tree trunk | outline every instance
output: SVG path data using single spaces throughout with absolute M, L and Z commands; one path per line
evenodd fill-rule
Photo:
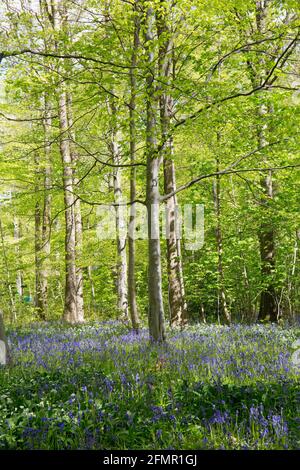
M 268 319 L 272 322 L 277 322 L 278 313 L 275 288 L 273 282 L 273 273 L 275 269 L 275 230 L 269 212 L 270 201 L 274 198 L 274 186 L 273 182 L 272 171 L 269 171 L 267 175 L 261 175 L 260 184 L 263 195 L 261 199 L 261 207 L 265 209 L 259 229 L 259 238 L 261 265 L 261 276 L 263 284 L 267 278 L 267 283 L 263 288 L 261 293 L 258 320 L 262 321 Z M 270 111 L 263 103 L 258 109 L 259 124 L 258 125 L 258 146 L 262 147 L 267 145 L 267 125 L 264 121 Z
M 87 279 L 89 280 L 91 296 L 90 309 L 90 313 L 94 313 L 96 310 L 96 294 L 94 281 L 92 271 L 92 267 L 91 265 L 89 261 L 86 269 L 87 275 Z M 87 221 L 87 232 L 88 234 L 91 227 L 90 224 L 90 220 L 88 216 Z
M 93 266 L 89 265 L 87 267 L 87 276 L 90 283 L 91 294 L 92 302 L 91 301 L 92 307 L 92 311 L 94 311 L 96 307 L 95 287 L 92 273 L 92 267 Z
M 0 219 L 0 232 L 2 248 L 3 257 L 4 261 L 6 276 L 6 281 L 8 292 L 10 307 L 10 312 L 11 320 L 12 322 L 16 321 L 17 317 L 17 313 L 16 310 L 14 297 L 12 287 L 8 262 L 6 253 L 6 249 L 5 245 L 3 228 L 1 218 Z
M 45 314 L 43 302 L 43 298 L 41 284 L 42 257 L 41 253 L 42 241 L 41 204 L 39 191 L 41 182 L 41 177 L 40 156 L 36 154 L 35 159 L 35 166 L 36 190 L 37 198 L 35 205 L 35 298 L 34 303 L 38 316 L 41 320 L 45 320 Z
M 158 179 L 159 163 L 158 158 L 148 156 L 147 161 L 147 194 L 146 198 L 147 202 L 148 218 L 148 260 L 149 264 L 148 283 L 149 307 L 149 331 L 151 339 L 155 341 L 165 341 L 164 310 L 163 306 L 162 285 L 161 262 L 160 235 L 159 212 L 159 200 Z
M 166 206 L 167 248 L 168 281 L 169 287 L 169 298 L 170 320 L 171 326 L 184 326 L 187 322 L 187 308 L 185 298 L 181 251 L 181 242 L 178 229 L 177 210 L 177 200 L 175 195 L 167 200 Z M 163 161 L 164 167 L 164 192 L 167 194 L 176 190 L 175 169 L 174 162 L 172 159 L 165 156 Z
M 261 206 L 265 208 L 258 234 L 260 248 L 261 270 L 261 275 L 263 283 L 267 277 L 267 282 L 261 293 L 258 320 L 263 320 L 268 319 L 273 322 L 277 320 L 277 306 L 275 289 L 272 277 L 275 266 L 275 232 L 268 209 L 270 200 L 274 198 L 274 191 L 271 170 L 267 176 L 263 175 L 260 182 L 262 191 L 264 195 L 261 202 Z M 259 148 L 267 145 L 267 132 L 268 130 L 266 120 L 267 116 L 270 110 L 262 100 L 257 109 L 258 122 L 257 131 L 257 139 Z M 257 31 L 260 36 L 264 35 L 266 31 L 266 18 L 268 6 L 267 2 L 260 0 L 256 0 L 256 25 Z M 265 77 L 268 69 L 265 57 L 259 57 L 257 69 L 252 65 L 251 75 L 253 84 L 260 84 Z
M 268 281 L 266 288 L 265 286 L 261 294 L 258 320 L 264 320 L 268 318 L 271 322 L 277 322 L 278 313 L 275 288 L 272 280 L 272 276 L 275 269 L 275 231 L 271 221 L 270 221 L 267 213 L 263 221 L 260 226 L 259 237 L 261 264 L 261 274 L 263 282 L 266 277 Z M 266 198 L 272 199 L 274 196 L 272 180 L 272 172 L 269 173 L 267 177 L 261 179 L 261 186 Z M 262 204 L 268 205 L 267 199 Z
M 134 235 L 135 231 L 135 205 L 133 202 L 136 198 L 136 167 L 132 165 L 130 175 L 130 211 L 128 235 L 128 302 L 132 328 L 137 331 L 140 323 L 137 304 L 136 291 L 135 266 L 135 239 Z M 131 93 L 129 110 L 130 128 L 130 160 L 131 164 L 135 164 L 136 142 L 136 126 L 135 122 L 136 116 L 136 90 L 137 86 L 136 79 L 136 73 L 135 69 L 137 64 L 137 56 L 139 44 L 140 19 L 137 15 L 136 1 L 134 7 L 134 29 L 133 46 L 131 59 L 130 80 Z
M 128 287 L 127 282 L 128 276 L 127 271 L 126 238 L 126 229 L 125 208 L 123 198 L 122 186 L 121 169 L 116 166 L 113 173 L 113 185 L 116 221 L 116 234 L 117 256 L 117 263 L 116 267 L 117 275 L 117 291 L 118 309 L 123 320 L 128 320 Z M 111 120 L 109 149 L 112 156 L 113 165 L 120 165 L 121 163 L 120 132 L 118 128 L 117 115 L 117 110 L 114 99 L 108 99 L 107 103 Z
M 162 3 L 162 8 L 157 20 L 158 37 L 162 41 L 160 46 L 159 55 L 159 70 L 160 78 L 163 82 L 167 90 L 163 90 L 160 96 L 160 110 L 161 130 L 163 145 L 161 153 L 164 167 L 164 187 L 165 195 L 176 190 L 176 181 L 175 166 L 173 158 L 173 138 L 170 134 L 171 122 L 174 106 L 173 99 L 169 92 L 171 84 L 173 65 L 172 57 L 173 53 L 173 41 L 172 34 L 166 19 L 170 5 Z M 175 195 L 167 200 L 166 205 L 167 252 L 170 322 L 171 326 L 183 326 L 187 321 L 187 311 L 184 296 L 184 289 L 181 250 L 181 242 L 178 230 L 177 211 L 177 199 Z
M 121 176 L 120 169 L 116 168 L 114 175 L 114 202 L 117 204 L 115 208 L 116 212 L 116 231 L 117 253 L 117 281 L 118 303 L 118 309 L 121 313 L 124 320 L 128 320 L 128 300 L 127 269 L 126 240 L 126 236 L 125 207 L 122 203 L 123 198 L 122 197 Z M 120 148 L 116 141 L 112 143 L 113 149 L 113 160 L 115 164 L 120 163 Z
M 261 207 L 265 209 L 259 229 L 259 238 L 261 265 L 261 276 L 263 284 L 267 278 L 267 283 L 263 288 L 261 293 L 258 320 L 264 320 L 268 319 L 272 322 L 277 322 L 278 313 L 275 288 L 272 279 L 275 268 L 275 230 L 271 219 L 270 221 L 269 204 L 274 196 L 274 188 L 273 184 L 272 171 L 269 171 L 267 175 L 262 175 L 260 182 L 261 188 L 263 195 L 261 199 Z M 258 110 L 259 123 L 258 128 L 258 144 L 260 148 L 268 144 L 266 135 L 267 131 L 267 124 L 263 122 L 270 110 L 263 103 Z
M 200 323 L 206 324 L 207 323 L 206 320 L 205 309 L 203 303 L 201 303 L 200 308 L 199 315 L 199 319 Z
M 59 113 L 60 135 L 60 150 L 63 168 L 63 186 L 64 194 L 65 216 L 65 258 L 66 270 L 65 293 L 64 320 L 70 323 L 77 323 L 79 319 L 77 315 L 77 289 L 76 266 L 76 242 L 75 223 L 74 206 L 75 200 L 73 192 L 73 172 L 68 131 L 67 98 L 65 89 L 62 86 L 59 95 Z
M 84 309 L 83 286 L 83 270 L 81 266 L 78 266 L 82 255 L 83 233 L 80 198 L 75 198 L 74 203 L 75 236 L 75 253 L 77 265 L 76 268 L 76 297 L 77 319 L 78 322 L 84 322 Z M 73 126 L 72 97 L 68 91 L 67 96 L 68 124 L 69 128 L 71 158 L 73 170 L 73 184 L 74 188 L 78 184 L 77 169 L 78 156 L 76 150 L 75 132 Z
M 48 315 L 48 284 L 50 247 L 51 207 L 51 151 L 51 128 L 52 124 L 51 111 L 50 93 L 46 91 L 43 94 L 44 117 L 43 122 L 44 146 L 44 154 L 42 158 L 36 157 L 36 184 L 39 190 L 43 186 L 43 202 L 37 200 L 35 210 L 35 305 L 38 314 L 41 320 L 45 320 Z M 45 0 L 40 0 L 40 14 L 42 19 L 43 31 L 48 27 L 49 20 L 54 31 L 59 27 L 57 3 L 51 0 L 50 4 Z M 52 43 L 57 46 L 56 41 L 52 38 L 47 38 L 45 33 L 43 40 L 45 52 L 51 47 Z M 54 65 L 48 65 L 51 71 Z M 48 60 L 44 57 L 45 66 Z M 52 17 L 50 14 L 51 9 Z
M 240 294 L 241 298 L 240 304 L 242 321 L 243 321 L 246 313 L 246 319 L 248 323 L 252 323 L 255 319 L 255 312 L 253 308 L 253 304 L 251 296 L 251 288 L 248 271 L 246 257 L 245 259 L 245 254 L 242 248 L 239 253 L 241 261 L 241 267 L 243 279 L 243 286 L 245 291 L 241 290 Z M 238 208 L 238 204 L 236 199 L 236 195 L 234 183 L 233 179 L 231 174 L 230 178 L 232 199 L 236 210 Z M 240 241 L 242 241 L 242 232 L 241 227 L 237 223 L 237 236 Z
M 298 261 L 299 244 L 300 236 L 300 229 L 296 229 L 295 234 L 295 239 L 292 260 L 291 268 L 290 272 L 288 276 L 287 289 L 287 301 L 289 305 L 289 316 L 291 320 L 295 320 L 295 298 L 297 298 L 296 286 L 295 285 L 296 276 Z
M 150 337 L 153 341 L 160 342 L 165 340 L 164 309 L 163 305 L 162 286 L 161 260 L 160 237 L 159 206 L 160 199 L 159 188 L 159 175 L 160 159 L 157 152 L 156 133 L 157 98 L 155 96 L 155 87 L 154 82 L 155 72 L 154 53 L 153 48 L 155 15 L 152 7 L 148 7 L 146 14 L 145 46 L 148 62 L 146 81 L 146 101 L 147 105 L 146 142 L 147 166 L 147 177 L 146 200 L 148 215 L 148 283 L 149 309 L 148 316 Z
M 36 185 L 37 193 L 43 186 L 43 198 L 42 202 L 38 199 L 35 206 L 35 305 L 38 315 L 41 320 L 45 320 L 47 316 L 48 304 L 48 275 L 47 268 L 48 258 L 50 254 L 50 228 L 51 206 L 51 196 L 50 192 L 51 180 L 51 162 L 50 160 L 51 148 L 49 143 L 51 126 L 50 107 L 46 93 L 44 96 L 44 110 L 45 116 L 43 124 L 44 130 L 44 156 L 36 155 L 35 161 L 36 171 Z
M 14 240 L 16 244 L 16 248 L 15 250 L 16 256 L 19 261 L 20 258 L 20 254 L 19 243 L 21 235 L 20 228 L 20 224 L 19 219 L 15 215 L 13 220 L 14 230 Z M 22 272 L 19 268 L 16 273 L 16 292 L 18 296 L 19 300 L 22 300 L 23 294 L 23 281 Z
M 221 176 L 217 175 L 213 183 L 213 194 L 215 210 L 216 218 L 216 227 L 215 231 L 216 235 L 216 240 L 218 259 L 218 296 L 219 300 L 218 304 L 221 308 L 222 315 L 226 323 L 229 324 L 231 323 L 231 315 L 229 310 L 227 304 L 224 281 L 223 254 L 223 242 L 221 222 L 221 194 L 220 177 Z M 216 172 L 219 172 L 219 161 L 217 157 L 216 164 Z
M 3 314 L 1 310 L 0 312 L 0 365 L 4 366 L 11 365 L 12 363 L 12 359 L 10 351 L 5 332 Z
M 60 135 L 60 149 L 63 171 L 63 186 L 65 214 L 65 283 L 64 312 L 63 317 L 65 321 L 74 324 L 82 321 L 82 317 L 77 314 L 77 282 L 76 259 L 76 239 L 75 206 L 76 201 L 74 195 L 73 166 L 70 142 L 70 135 L 68 109 L 68 97 L 66 83 L 63 81 L 58 90 L 58 112 Z M 59 31 L 62 27 L 62 21 L 67 22 L 66 6 L 64 3 L 51 1 L 51 21 L 54 32 Z M 54 36 L 54 44 L 56 50 L 58 46 L 56 37 Z
M 51 187 L 51 151 L 50 136 L 51 128 L 50 105 L 48 96 L 45 93 L 44 98 L 45 119 L 44 120 L 44 138 L 45 142 L 44 146 L 45 162 L 43 172 L 44 170 L 44 198 L 43 203 L 42 226 L 42 244 L 41 248 L 42 256 L 42 262 L 40 280 L 44 317 L 47 318 L 48 312 L 48 285 L 49 263 L 49 259 L 51 248 L 50 240 L 51 214 L 51 202 L 52 198 L 50 193 Z

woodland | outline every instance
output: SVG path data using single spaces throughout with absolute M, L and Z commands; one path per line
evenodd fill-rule
M 299 199 L 300 169 L 300 3 L 296 0 L 0 0 L 0 449 L 299 449 L 300 227 Z

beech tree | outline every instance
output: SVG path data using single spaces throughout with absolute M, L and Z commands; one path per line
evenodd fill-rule
M 174 37 L 177 33 L 170 27 L 173 2 L 162 2 L 160 10 L 157 15 L 157 24 L 159 47 L 159 77 L 161 84 L 160 103 L 161 139 L 163 143 L 161 150 L 164 173 L 164 193 L 168 194 L 176 190 L 176 174 L 175 170 L 172 129 L 172 117 L 174 113 L 174 101 L 172 95 L 172 80 L 174 77 Z M 187 308 L 185 298 L 181 249 L 181 240 L 179 234 L 179 230 L 177 216 L 177 197 L 174 195 L 166 200 L 167 246 L 168 280 L 170 319 L 171 326 L 183 326 L 187 321 Z
M 151 339 L 162 343 L 166 338 L 165 322 L 175 329 L 199 319 L 225 322 L 294 320 L 299 306 L 298 233 L 300 225 L 297 202 L 299 142 L 299 59 L 299 6 L 293 0 L 245 1 L 168 0 L 148 1 L 43 0 L 36 2 L 3 2 L 1 13 L 1 104 L 0 195 L 10 190 L 13 196 L 1 209 L 1 271 L 4 280 L 0 307 L 11 321 L 35 314 L 40 320 L 62 318 L 71 323 L 80 323 L 86 318 L 129 318 L 135 332 L 147 320 Z M 199 250 L 189 251 L 185 229 L 181 238 L 178 229 L 178 206 L 183 210 L 185 204 L 205 206 L 204 246 Z M 116 234 L 113 240 L 100 238 L 104 227 L 98 209 L 111 205 Z M 140 205 L 147 209 L 147 240 L 139 239 L 138 214 Z M 162 209 L 166 216 L 166 241 L 162 235 Z
M 2 365 L 6 366 L 11 364 L 12 360 L 9 347 L 6 336 L 4 326 L 3 314 L 1 310 L 0 313 L 0 365 Z

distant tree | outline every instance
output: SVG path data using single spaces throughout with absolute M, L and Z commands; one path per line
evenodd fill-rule
M 8 343 L 5 332 L 3 314 L 1 310 L 0 312 L 0 365 L 5 365 L 3 366 L 11 365 L 12 363 L 12 359 L 9 346 Z

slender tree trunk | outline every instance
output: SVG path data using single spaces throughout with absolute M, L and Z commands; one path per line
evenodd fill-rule
M 38 316 L 41 320 L 45 320 L 45 313 L 44 309 L 41 282 L 42 260 L 41 248 L 42 246 L 42 218 L 41 203 L 39 195 L 40 195 L 39 191 L 41 183 L 41 175 L 40 156 L 36 154 L 35 159 L 35 167 L 36 189 L 37 199 L 35 205 L 35 296 L 34 303 Z
M 51 158 L 51 128 L 52 124 L 51 113 L 50 93 L 45 91 L 43 95 L 44 118 L 43 121 L 44 145 L 44 153 L 43 158 L 36 157 L 36 178 L 39 189 L 43 186 L 43 201 L 37 201 L 35 209 L 35 267 L 36 271 L 35 276 L 35 304 L 40 319 L 45 320 L 48 315 L 48 286 L 49 264 L 50 249 L 51 203 Z M 49 20 L 54 31 L 59 28 L 58 2 L 54 0 L 40 0 L 39 5 L 43 31 L 48 27 Z M 56 49 L 56 40 L 52 37 L 47 38 L 45 33 L 43 40 L 45 52 L 53 43 Z M 53 70 L 53 65 L 48 64 L 50 70 Z M 48 60 L 44 58 L 46 66 Z
M 265 278 L 267 282 L 261 293 L 258 320 L 263 320 L 268 319 L 272 322 L 277 322 L 277 318 L 278 314 L 277 309 L 276 293 L 272 278 L 275 267 L 275 230 L 270 216 L 269 209 L 270 202 L 274 196 L 274 190 L 272 170 L 266 176 L 262 175 L 260 182 L 263 195 L 261 201 L 261 206 L 264 210 L 259 230 L 259 238 L 261 265 L 261 273 L 262 281 L 265 285 Z M 263 122 L 266 118 L 269 111 L 266 105 L 261 104 L 258 110 L 259 121 L 258 132 L 258 143 L 260 147 L 267 145 L 267 124 Z
M 159 53 L 159 67 L 160 77 L 167 89 L 160 94 L 160 114 L 162 139 L 164 143 L 161 153 L 164 169 L 164 187 L 165 195 L 176 190 L 176 181 L 175 166 L 173 158 L 173 138 L 170 134 L 171 122 L 174 105 L 173 100 L 169 90 L 171 86 L 172 71 L 173 39 L 167 20 L 169 5 L 162 1 L 162 8 L 158 17 L 157 22 L 158 36 L 162 42 L 161 43 Z M 178 232 L 177 209 L 177 199 L 175 195 L 167 200 L 166 205 L 167 254 L 169 297 L 170 322 L 171 326 L 183 326 L 187 321 L 187 311 L 184 296 L 184 289 L 181 250 L 181 240 Z
M 128 278 L 127 269 L 126 240 L 126 236 L 125 207 L 124 205 L 116 205 L 116 231 L 117 253 L 117 280 L 118 302 L 118 309 L 121 313 L 123 319 L 128 320 L 128 286 L 127 282 Z M 122 198 L 121 175 L 120 168 L 116 168 L 114 174 L 114 202 L 117 204 L 122 204 L 123 196 Z M 113 155 L 113 160 L 115 164 L 120 163 L 120 149 L 118 144 L 116 141 L 112 143 Z
M 213 183 L 213 194 L 216 217 L 216 239 L 218 259 L 218 296 L 223 317 L 226 323 L 229 324 L 231 323 L 231 315 L 229 310 L 227 304 L 224 281 L 223 254 L 223 242 L 221 222 L 221 194 L 220 177 L 221 176 L 217 175 Z M 216 172 L 220 171 L 219 170 L 219 161 L 217 157 L 216 164 Z
M 201 302 L 199 314 L 199 318 L 200 322 L 206 324 L 206 318 L 204 305 Z
M 123 199 L 122 184 L 121 169 L 116 166 L 112 174 L 113 180 L 113 185 L 115 209 L 116 231 L 117 258 L 116 269 L 117 277 L 116 281 L 117 293 L 117 308 L 121 315 L 122 320 L 128 321 L 128 273 L 126 247 L 127 241 L 125 208 Z M 111 87 L 111 95 L 107 100 L 107 106 L 110 117 L 110 134 L 109 149 L 112 159 L 114 165 L 120 165 L 121 161 L 120 132 L 118 120 L 118 111 L 115 98 L 113 96 L 113 87 Z M 110 6 L 109 2 L 105 2 L 104 9 L 104 15 L 106 24 L 110 21 Z
M 12 364 L 12 359 L 9 346 L 7 340 L 5 332 L 3 314 L 1 310 L 0 312 L 0 366 L 7 366 Z
M 0 232 L 2 248 L 3 257 L 4 261 L 6 277 L 6 281 L 8 292 L 10 307 L 10 312 L 11 322 L 15 322 L 17 318 L 17 314 L 16 309 L 13 292 L 12 287 L 8 262 L 6 253 L 6 249 L 5 245 L 3 228 L 1 218 L 0 219 Z
M 295 308 L 294 301 L 296 296 L 295 293 L 296 289 L 295 288 L 295 277 L 297 269 L 298 259 L 299 247 L 300 233 L 300 229 L 297 229 L 295 233 L 295 239 L 293 253 L 291 269 L 290 274 L 288 278 L 287 289 L 287 298 L 289 306 L 289 315 L 291 320 L 293 320 L 295 315 Z
M 266 176 L 262 175 L 260 183 L 263 194 L 261 205 L 265 209 L 260 226 L 258 235 L 260 248 L 261 270 L 261 275 L 264 286 L 261 293 L 258 320 L 263 320 L 268 319 L 272 322 L 276 322 L 278 314 L 277 309 L 276 294 L 273 279 L 272 279 L 275 268 L 275 231 L 269 213 L 269 202 L 274 198 L 274 192 L 272 172 L 270 171 Z M 257 111 L 258 120 L 257 137 L 259 148 L 268 144 L 267 137 L 268 127 L 266 121 L 268 115 L 271 111 L 265 103 L 261 102 L 258 106 Z M 268 6 L 268 2 L 261 0 L 256 0 L 256 27 L 259 35 L 263 35 L 266 31 L 266 19 Z M 260 83 L 266 75 L 267 66 L 264 57 L 259 57 L 257 69 L 252 66 L 252 84 Z
M 67 96 L 63 86 L 59 93 L 59 113 L 60 135 L 60 150 L 63 168 L 63 186 L 64 194 L 65 216 L 65 256 L 66 270 L 65 293 L 64 320 L 68 322 L 73 323 L 77 323 L 79 319 L 77 315 L 77 288 L 76 265 L 76 232 L 74 208 L 75 200 L 73 190 L 73 173 L 72 162 L 68 132 Z
M 167 245 L 168 282 L 169 284 L 169 297 L 170 319 L 171 326 L 184 326 L 187 322 L 187 308 L 185 300 L 185 291 L 184 287 L 183 274 L 181 250 L 181 242 L 178 228 L 177 211 L 177 199 L 175 195 L 167 200 L 166 207 Z M 165 156 L 163 161 L 164 167 L 164 192 L 167 194 L 176 190 L 175 168 L 173 160 Z M 171 152 L 171 147 L 169 149 Z
M 248 272 L 247 265 L 245 259 L 244 253 L 242 251 L 241 256 L 241 257 L 243 261 L 243 276 L 245 289 L 247 293 L 246 299 L 248 299 L 246 310 L 247 312 L 247 316 L 249 323 L 255 321 L 251 298 L 251 289 Z
M 45 118 L 43 123 L 44 131 L 44 159 L 37 155 L 35 159 L 36 171 L 36 189 L 39 190 L 43 184 L 43 201 L 37 200 L 35 207 L 35 305 L 38 315 L 41 320 L 45 320 L 47 316 L 48 304 L 48 275 L 47 268 L 48 258 L 50 254 L 50 228 L 51 206 L 51 196 L 50 192 L 51 178 L 51 164 L 50 159 L 51 149 L 49 144 L 51 124 L 49 105 L 47 96 L 44 94 L 44 108 Z
M 82 321 L 82 318 L 77 315 L 77 288 L 76 255 L 76 235 L 75 212 L 74 206 L 76 202 L 74 195 L 73 166 L 70 144 L 70 135 L 68 109 L 68 100 L 66 84 L 63 81 L 58 90 L 58 114 L 60 134 L 60 149 L 63 171 L 63 186 L 65 214 L 65 283 L 64 312 L 63 317 L 65 321 L 73 324 Z M 65 5 L 60 1 L 51 0 L 51 16 L 50 20 L 55 33 L 61 30 L 63 21 L 65 22 L 67 17 Z M 56 37 L 54 36 L 53 42 L 56 50 L 58 46 Z
M 126 244 L 127 239 L 126 232 L 126 225 L 125 208 L 123 198 L 122 185 L 121 168 L 115 167 L 113 173 L 113 185 L 116 221 L 116 234 L 117 256 L 117 263 L 116 267 L 117 275 L 117 293 L 118 309 L 121 314 L 121 318 L 127 321 L 128 319 L 128 283 Z M 111 119 L 110 130 L 110 136 L 109 149 L 112 156 L 113 165 L 121 165 L 120 132 L 118 128 L 117 115 L 117 110 L 114 99 L 107 99 L 107 105 Z
M 300 234 L 300 228 L 296 229 L 295 238 L 294 250 L 293 255 L 293 260 L 291 274 L 292 277 L 295 276 L 297 263 L 298 257 L 299 248 Z
M 146 14 L 145 46 L 148 60 L 146 83 L 147 120 L 146 129 L 147 176 L 146 201 L 148 215 L 148 284 L 149 306 L 149 333 L 152 340 L 158 342 L 165 341 L 165 335 L 164 313 L 162 289 L 161 257 L 160 236 L 159 205 L 160 201 L 159 186 L 159 174 L 160 160 L 157 150 L 156 136 L 157 118 L 157 99 L 155 95 L 155 86 L 154 82 L 155 72 L 155 63 L 153 47 L 154 37 L 155 17 L 153 7 L 148 7 Z
M 95 309 L 95 287 L 93 278 L 92 273 L 92 269 L 91 265 L 88 265 L 87 268 L 87 276 L 90 283 L 91 294 L 92 300 L 92 305 L 94 311 Z
M 261 264 L 261 272 L 262 280 L 267 279 L 267 284 L 263 289 L 261 294 L 258 320 L 264 320 L 268 318 L 271 322 L 277 322 L 277 318 L 278 314 L 277 309 L 276 293 L 272 278 L 273 273 L 275 269 L 275 231 L 271 221 L 270 222 L 268 214 L 266 214 L 260 226 L 259 237 Z M 272 199 L 273 199 L 274 195 L 272 177 L 272 173 L 270 172 L 267 177 L 261 178 L 261 186 L 266 198 Z M 262 203 L 267 206 L 267 199 Z
M 21 236 L 20 226 L 20 222 L 17 216 L 14 216 L 13 222 L 14 226 L 14 240 L 16 244 L 16 251 L 15 249 L 16 256 L 19 261 L 20 258 L 20 252 L 19 243 Z M 16 290 L 19 300 L 21 300 L 23 295 L 23 281 L 22 272 L 19 268 L 16 273 Z
M 90 286 L 91 297 L 90 308 L 90 313 L 97 311 L 96 310 L 96 294 L 94 281 L 92 271 L 92 267 L 89 263 L 86 268 L 87 272 L 87 278 L 89 282 Z M 91 227 L 90 224 L 90 220 L 88 216 L 87 221 L 87 232 L 88 234 Z
M 43 172 L 44 170 L 44 198 L 43 203 L 42 226 L 42 244 L 41 248 L 42 258 L 42 262 L 40 280 L 41 291 L 44 315 L 47 319 L 48 311 L 48 285 L 49 263 L 49 258 L 51 250 L 50 236 L 51 218 L 51 203 L 52 199 L 50 191 L 51 189 L 51 151 L 50 136 L 51 128 L 50 105 L 48 96 L 44 93 L 44 108 L 45 112 L 44 127 L 44 138 L 45 142 L 44 147 L 45 162 Z
M 130 203 L 131 201 L 130 211 L 128 237 L 128 299 L 129 311 L 133 330 L 138 330 L 140 322 L 137 304 L 135 270 L 135 239 L 134 235 L 135 231 L 135 212 L 136 210 L 134 202 L 136 198 L 136 167 L 132 166 L 130 172 Z M 137 58 L 139 43 L 140 19 L 137 15 L 137 0 L 134 5 L 134 30 L 132 54 L 131 58 L 130 81 L 131 92 L 129 112 L 130 126 L 130 160 L 131 164 L 135 164 L 136 142 L 136 125 L 135 121 L 136 117 L 136 94 L 137 90 L 136 75 L 135 69 L 137 64 Z
M 75 253 L 77 265 L 76 268 L 76 297 L 77 319 L 78 322 L 84 322 L 84 309 L 83 286 L 83 270 L 81 266 L 78 266 L 82 255 L 83 235 L 83 230 L 80 199 L 76 198 L 74 202 L 75 237 Z M 75 139 L 75 132 L 73 126 L 72 97 L 68 91 L 67 96 L 68 124 L 69 128 L 71 158 L 73 170 L 73 186 L 75 187 L 78 183 L 77 168 L 78 156 L 76 152 Z
M 159 206 L 158 174 L 159 168 L 159 163 L 157 158 L 149 156 L 147 164 L 147 199 L 148 221 L 148 257 L 149 263 L 148 284 L 149 306 L 149 329 L 150 337 L 155 341 L 163 341 L 165 338 L 164 313 L 162 291 L 161 255 L 160 242 Z
M 241 249 L 240 252 L 241 265 L 241 269 L 243 274 L 243 283 L 245 291 L 240 293 L 241 297 L 241 301 L 240 303 L 242 311 L 242 321 L 244 318 L 244 312 L 246 312 L 247 322 L 252 323 L 255 319 L 255 312 L 253 308 L 251 294 L 251 288 L 247 266 L 247 263 L 245 258 L 245 254 L 243 249 Z M 238 206 L 236 198 L 235 188 L 233 180 L 232 175 L 230 177 L 232 198 L 234 205 L 235 209 L 238 209 Z M 237 235 L 240 241 L 242 241 L 242 232 L 240 227 L 238 223 L 237 227 Z

